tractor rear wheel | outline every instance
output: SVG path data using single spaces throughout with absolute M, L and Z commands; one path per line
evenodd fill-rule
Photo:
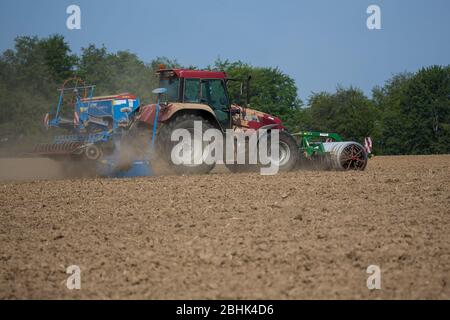
M 215 163 L 212 164 L 208 164 L 204 162 L 203 156 L 207 150 L 209 143 L 203 141 L 203 135 L 206 130 L 216 128 L 209 121 L 200 116 L 193 114 L 184 114 L 175 117 L 175 119 L 171 120 L 162 127 L 157 139 L 161 156 L 165 159 L 173 171 L 179 174 L 205 174 L 210 172 L 215 167 Z M 172 152 L 175 146 L 180 144 L 180 141 L 171 141 L 171 134 L 178 129 L 186 129 L 190 134 L 190 144 L 183 145 L 183 152 Z M 196 137 L 194 133 L 194 122 L 199 121 L 202 123 L 202 137 Z M 203 146 L 199 149 L 194 148 L 196 139 L 201 139 L 200 145 Z M 187 150 L 187 154 L 182 153 Z

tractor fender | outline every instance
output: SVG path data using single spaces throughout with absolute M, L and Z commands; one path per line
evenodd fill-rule
M 279 124 L 269 124 L 271 125 L 266 125 L 261 127 L 257 130 L 258 136 L 258 141 L 261 137 L 266 136 L 267 136 L 270 131 L 270 129 L 278 128 L 279 126 Z M 263 131 L 261 130 L 266 130 L 265 132 L 261 133 L 258 131 Z
M 257 134 L 258 140 L 258 142 L 256 146 L 250 150 L 248 151 L 253 152 L 258 152 L 258 149 L 259 141 L 261 138 L 262 137 L 267 136 L 270 131 L 270 129 L 278 128 L 279 126 L 279 124 L 270 124 L 261 127 L 256 130 L 255 134 Z M 263 132 L 262 132 L 263 130 L 267 130 Z
M 270 125 L 266 125 L 259 128 L 258 131 L 263 130 L 268 130 L 272 129 L 276 127 L 279 127 L 279 124 L 268 124 Z
M 270 125 L 266 125 L 259 128 L 256 132 L 258 135 L 258 143 L 259 145 L 259 140 L 263 137 L 267 136 L 270 132 L 271 129 L 279 129 L 281 125 L 277 124 L 268 124 Z M 284 129 L 282 129 L 280 130 L 287 133 L 289 132 Z M 251 152 L 256 152 L 259 150 L 251 150 Z M 266 130 L 263 132 L 259 132 L 263 130 Z
M 158 117 L 158 123 L 163 123 L 167 122 L 174 117 L 183 114 L 187 113 L 196 114 L 201 116 L 208 120 L 219 129 L 222 129 L 220 125 L 217 120 L 212 108 L 207 105 L 203 104 L 185 103 L 170 103 L 166 105 L 162 105 Z M 153 126 L 156 108 L 156 104 L 152 104 L 141 107 L 139 115 L 137 119 L 139 122 L 148 126 Z

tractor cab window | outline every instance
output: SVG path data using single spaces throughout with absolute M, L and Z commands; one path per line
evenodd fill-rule
M 201 98 L 200 102 L 209 105 L 214 111 L 216 115 L 219 122 L 226 128 L 229 126 L 230 117 L 229 110 L 230 107 L 225 85 L 223 80 L 219 79 L 203 79 L 201 82 Z
M 167 90 L 166 96 L 168 101 L 171 102 L 175 102 L 179 101 L 179 78 L 175 77 L 169 77 L 165 78 L 161 78 L 160 81 L 160 87 L 162 88 L 166 88 Z
M 189 103 L 199 103 L 200 101 L 199 95 L 200 89 L 200 80 L 198 79 L 185 79 L 184 86 L 184 102 Z
M 222 80 L 218 79 L 203 79 L 201 87 L 201 101 L 209 105 L 216 110 L 228 110 L 229 108 L 228 98 L 226 93 L 226 89 L 224 84 Z

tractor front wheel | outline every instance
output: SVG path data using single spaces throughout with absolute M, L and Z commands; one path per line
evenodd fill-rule
M 274 157 L 271 159 L 271 163 L 277 163 L 280 172 L 284 172 L 293 170 L 296 166 L 297 162 L 299 158 L 299 153 L 297 143 L 295 139 L 286 131 L 279 131 L 279 157 Z M 239 164 L 235 163 L 233 164 L 226 164 L 227 168 L 233 173 L 256 172 L 261 166 L 265 167 L 269 165 L 263 165 L 259 162 L 258 165 L 246 164 Z M 246 143 L 246 147 L 245 154 L 249 156 L 249 152 L 255 152 L 259 153 L 258 149 L 253 151 L 249 150 L 248 143 Z M 270 152 L 271 148 L 270 147 L 271 139 L 270 134 L 267 140 L 267 152 L 271 153 Z M 259 149 L 259 143 L 258 146 Z
M 296 140 L 286 131 L 279 131 L 279 155 L 278 159 L 276 158 L 272 159 L 272 162 L 277 162 L 279 167 L 279 172 L 284 172 L 293 170 L 296 166 L 299 158 L 299 154 L 298 147 Z

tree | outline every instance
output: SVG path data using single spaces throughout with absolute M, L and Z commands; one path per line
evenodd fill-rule
M 151 91 L 158 87 L 158 79 L 156 73 L 160 64 L 164 64 L 167 68 L 180 67 L 177 61 L 164 57 L 159 57 L 146 64 L 142 61 L 134 54 L 127 51 L 120 51 L 116 53 L 108 53 L 105 47 L 98 48 L 92 44 L 83 49 L 77 73 L 86 83 L 96 85 L 95 92 L 96 95 L 102 95 L 115 94 L 125 92 L 129 92 L 138 96 L 143 104 L 155 100 Z
M 72 75 L 76 64 L 78 59 L 76 55 L 70 54 L 71 52 L 70 48 L 66 42 L 64 41 L 64 37 L 60 35 L 55 35 L 38 42 L 40 46 L 41 46 L 45 63 L 49 69 L 53 77 L 53 79 L 59 82 L 63 81 Z
M 281 118 L 289 128 L 294 128 L 293 119 L 297 113 L 301 112 L 302 101 L 297 97 L 297 88 L 293 79 L 277 68 L 258 67 L 254 67 L 241 61 L 233 62 L 217 59 L 213 65 L 208 68 L 225 71 L 230 78 L 240 79 L 245 82 L 248 76 L 252 77 L 250 84 L 250 97 L 251 107 L 267 113 L 272 114 Z M 241 105 L 245 105 L 245 91 L 243 97 L 240 93 L 240 84 L 237 82 L 230 82 L 229 87 L 230 97 L 233 102 Z
M 433 66 L 419 70 L 416 74 L 400 74 L 387 81 L 384 87 L 374 89 L 374 101 L 381 113 L 380 122 L 380 133 L 379 138 L 381 149 L 384 154 L 417 154 L 450 153 L 450 67 Z
M 406 152 L 405 143 L 406 138 L 404 133 L 406 120 L 400 109 L 400 102 L 405 93 L 407 85 L 413 74 L 409 73 L 399 73 L 388 80 L 383 87 L 375 87 L 373 90 L 373 101 L 379 113 L 378 124 L 379 124 L 373 138 L 378 153 L 383 154 L 401 154 Z
M 407 147 L 406 152 L 413 154 L 421 154 L 450 153 L 450 67 L 433 66 L 421 69 L 409 82 L 400 101 L 400 109 L 405 119 L 404 133 L 406 138 Z
M 110 90 L 113 84 L 113 73 L 111 69 L 111 55 L 107 53 L 107 51 L 105 47 L 98 48 L 92 44 L 85 48 L 82 48 L 82 52 L 77 69 L 77 75 L 87 84 L 92 85 L 96 85 L 95 94 L 102 95 L 111 94 Z
M 309 102 L 310 123 L 309 127 L 313 130 L 325 132 L 335 132 L 340 134 L 345 139 L 357 141 L 363 141 L 364 137 L 370 136 L 374 132 L 377 114 L 377 112 L 371 100 L 367 98 L 361 90 L 353 87 L 346 89 L 338 85 L 336 92 L 332 94 L 325 92 L 315 93 L 310 97 Z
M 0 56 L 0 77 L 1 81 L 0 92 L 3 106 L 0 113 L 0 134 L 8 136 L 21 136 L 26 135 L 30 137 L 38 138 L 43 116 L 48 110 L 50 106 L 56 99 L 57 95 L 55 89 L 63 78 L 71 74 L 76 62 L 76 57 L 70 53 L 70 49 L 62 36 L 56 35 L 41 39 L 34 37 L 16 37 L 14 50 L 7 50 Z
M 373 88 L 373 99 L 367 98 L 360 89 L 338 87 L 335 93 L 321 92 L 312 95 L 309 99 L 309 106 L 305 107 L 297 95 L 297 88 L 293 79 L 277 68 L 255 67 L 241 61 L 232 62 L 218 59 L 208 68 L 226 71 L 229 77 L 239 79 L 245 83 L 247 76 L 252 75 L 250 92 L 251 107 L 280 117 L 290 131 L 311 130 L 340 133 L 345 139 L 360 141 L 367 135 L 373 138 L 375 152 L 379 154 L 411 154 L 450 153 L 450 66 L 434 66 L 423 68 L 415 73 L 403 73 L 395 75 L 382 86 Z M 0 110 L 0 138 L 25 136 L 38 141 L 45 132 L 41 125 L 44 114 L 57 103 L 58 94 L 56 90 L 66 78 L 77 75 L 87 83 L 96 85 L 95 95 L 117 94 L 123 92 L 129 92 L 138 96 L 144 104 L 156 99 L 150 92 L 159 85 L 156 73 L 161 63 L 168 68 L 182 68 L 177 60 L 159 56 L 146 64 L 129 51 L 108 52 L 106 48 L 93 45 L 83 48 L 80 56 L 74 55 L 62 36 L 54 35 L 46 38 L 30 37 L 16 37 L 14 48 L 4 51 L 0 56 L 0 96 L 2 103 Z M 233 103 L 245 105 L 245 89 L 242 96 L 239 82 L 229 82 L 230 96 Z M 189 65 L 190 70 L 197 68 Z

